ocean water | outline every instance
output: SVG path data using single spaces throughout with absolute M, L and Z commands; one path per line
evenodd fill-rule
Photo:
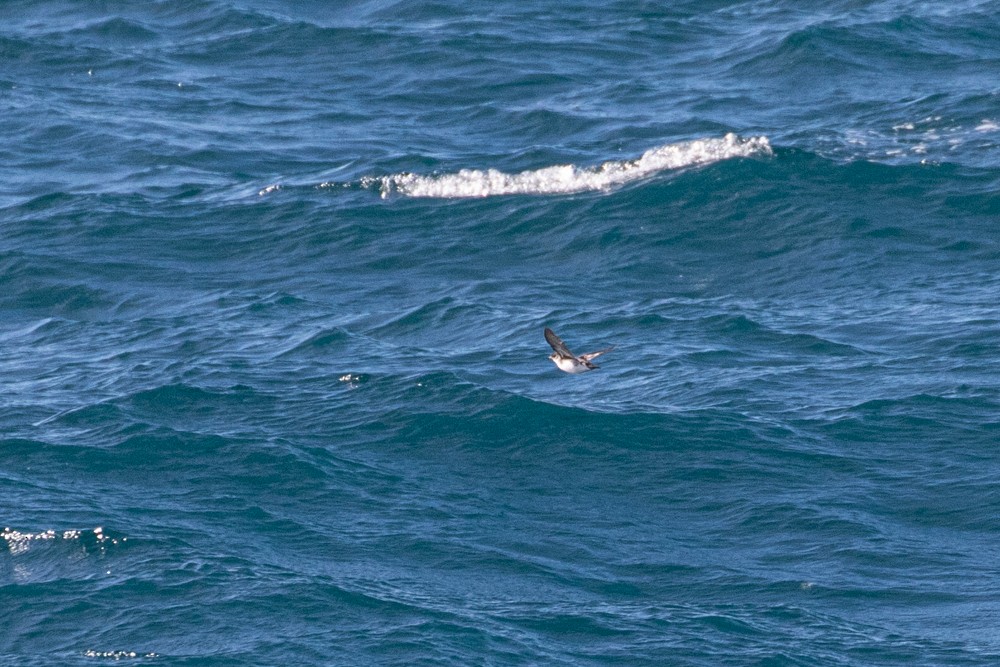
M 391 665 L 963 666 L 1000 664 L 1000 9 L 993 1 L 835 0 L 815 9 L 791 0 L 666 2 L 167 0 L 7 0 L 0 10 L 0 665 Z M 564 375 L 547 359 L 543 327 L 551 327 L 578 353 L 614 345 L 595 373 Z

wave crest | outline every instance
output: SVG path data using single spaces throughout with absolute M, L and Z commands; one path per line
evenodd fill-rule
M 731 133 L 721 138 L 709 138 L 664 145 L 648 150 L 640 158 L 624 161 L 609 161 L 594 167 L 578 167 L 574 165 L 559 165 L 511 174 L 492 169 L 482 170 L 464 169 L 454 173 L 429 176 L 407 173 L 366 179 L 362 184 L 368 187 L 378 186 L 383 198 L 396 194 L 412 197 L 437 198 L 474 198 L 501 195 L 532 194 L 561 194 L 601 190 L 640 179 L 660 171 L 707 164 L 731 158 L 774 155 L 766 136 L 743 138 Z

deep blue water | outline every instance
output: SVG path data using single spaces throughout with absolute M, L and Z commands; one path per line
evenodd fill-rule
M 601 665 L 762 666 L 997 665 L 1000 656 L 1000 4 L 985 1 L 837 0 L 813 10 L 798 2 L 573 2 L 197 0 L 166 2 L 9 0 L 0 12 L 0 529 L 0 665 Z M 615 345 L 592 374 L 564 375 L 547 360 L 546 325 L 579 353 Z

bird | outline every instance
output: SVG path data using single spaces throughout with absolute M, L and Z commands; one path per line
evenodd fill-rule
M 546 327 L 544 331 L 545 339 L 553 349 L 553 353 L 548 357 L 562 371 L 572 374 L 577 374 L 593 370 L 600 367 L 590 361 L 594 358 L 612 350 L 614 346 L 599 351 L 583 354 L 578 356 L 573 354 L 564 343 L 551 329 Z

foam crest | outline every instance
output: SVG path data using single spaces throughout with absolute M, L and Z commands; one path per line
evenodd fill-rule
M 106 533 L 102 527 L 97 527 L 92 530 L 68 530 L 59 532 L 51 530 L 35 533 L 27 533 L 8 528 L 4 528 L 0 533 L 0 540 L 5 541 L 11 555 L 16 555 L 29 551 L 34 544 L 47 542 L 62 541 L 78 541 L 86 546 L 91 544 L 101 549 L 109 545 L 115 545 L 126 542 L 128 538 Z
M 561 194 L 601 190 L 635 181 L 664 170 L 703 165 L 731 158 L 773 155 L 773 151 L 766 137 L 741 138 L 731 133 L 721 138 L 710 138 L 665 145 L 648 150 L 640 158 L 624 161 L 609 161 L 594 167 L 579 167 L 572 165 L 559 165 L 511 174 L 492 169 L 484 170 L 465 169 L 456 173 L 427 176 L 405 173 L 366 180 L 363 185 L 380 187 L 382 198 L 395 194 L 413 197 L 440 198 L 470 198 L 500 195 L 531 194 Z
M 144 653 L 139 653 L 135 651 L 120 650 L 112 651 L 108 651 L 86 650 L 83 655 L 89 658 L 99 658 L 108 659 L 116 661 L 131 659 L 138 659 L 143 658 L 148 659 L 160 657 L 154 652 Z

